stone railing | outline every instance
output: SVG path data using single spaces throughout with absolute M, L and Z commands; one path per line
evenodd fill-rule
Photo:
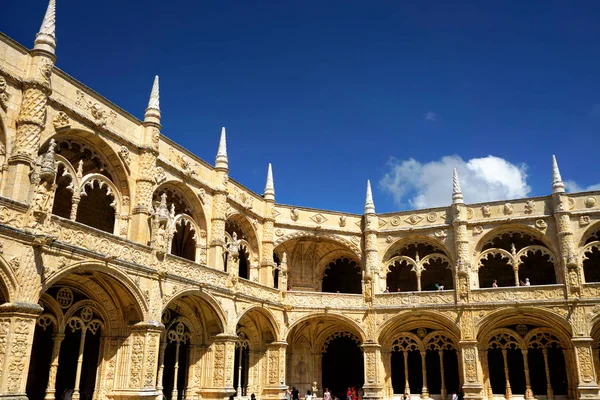
M 455 294 L 454 290 L 445 290 L 443 291 L 421 291 L 390 293 L 384 293 L 375 295 L 374 300 L 374 306 L 393 307 L 417 305 L 429 305 L 455 304 Z
M 343 308 L 361 308 L 366 306 L 362 294 L 329 293 L 320 292 L 288 291 L 286 295 L 285 304 L 293 306 L 297 308 L 323 308 L 328 307 Z
M 473 302 L 480 303 L 493 303 L 504 302 L 527 301 L 537 301 L 560 300 L 565 299 L 565 286 L 561 284 L 543 285 L 516 287 L 487 288 L 481 289 L 473 289 L 471 296 Z
M 600 298 L 600 283 L 593 282 L 595 283 L 587 283 L 583 284 L 582 293 L 582 297 L 587 298 Z

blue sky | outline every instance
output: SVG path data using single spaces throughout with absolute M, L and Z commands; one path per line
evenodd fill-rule
M 574 191 L 600 184 L 598 156 L 600 121 L 600 54 L 598 50 L 600 1 L 528 1 L 462 1 L 457 3 L 426 1 L 222 1 L 218 2 L 106 0 L 99 2 L 57 0 L 57 66 L 137 117 L 142 119 L 155 73 L 160 75 L 163 133 L 213 164 L 221 125 L 227 128 L 231 177 L 261 194 L 269 161 L 273 163 L 278 202 L 362 213 L 366 180 L 371 178 L 378 213 L 450 203 L 451 167 L 459 168 L 466 202 L 550 194 L 551 154 L 556 153 L 563 177 Z M 30 49 L 47 5 L 45 0 L 9 1 L 2 5 L 1 30 Z

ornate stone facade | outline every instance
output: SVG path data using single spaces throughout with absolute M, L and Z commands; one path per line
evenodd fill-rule
M 52 0 L 32 51 L 0 35 L 0 341 L 0 397 L 57 400 L 68 389 L 74 389 L 73 399 L 157 398 L 160 394 L 179 399 L 221 399 L 231 396 L 282 399 L 287 385 L 314 390 L 320 398 L 325 388 L 349 385 L 363 386 L 364 398 L 388 399 L 405 392 L 424 398 L 447 395 L 453 390 L 463 390 L 467 398 L 480 399 L 493 397 L 600 398 L 598 383 L 600 359 L 600 192 L 567 194 L 554 159 L 552 194 L 546 197 L 465 205 L 457 174 L 448 207 L 377 215 L 369 185 L 364 216 L 276 204 L 273 172 L 269 164 L 264 197 L 230 180 L 224 128 L 214 168 L 161 135 L 158 76 L 142 122 L 55 67 L 54 4 Z M 349 373 L 340 362 L 355 353 Z M 337 364 L 342 375 L 330 371 Z

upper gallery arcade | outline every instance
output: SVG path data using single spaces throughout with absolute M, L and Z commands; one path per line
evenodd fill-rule
M 264 194 L 255 194 L 229 177 L 226 132 L 223 127 L 213 166 L 162 135 L 158 76 L 154 81 L 142 122 L 54 66 L 57 55 L 55 0 L 51 0 L 31 51 L 0 33 L 0 398 L 59 399 L 71 388 L 74 400 L 131 398 L 224 399 L 230 396 L 281 399 L 288 384 L 322 393 L 327 386 L 341 398 L 347 386 L 363 387 L 365 398 L 390 399 L 403 393 L 422 398 L 443 398 L 453 391 L 462 390 L 467 398 L 600 399 L 600 192 L 567 194 L 554 156 L 549 196 L 478 204 L 465 204 L 456 170 L 448 207 L 377 215 L 369 182 L 362 216 L 286 205 L 276 203 L 274 175 L 269 163 Z

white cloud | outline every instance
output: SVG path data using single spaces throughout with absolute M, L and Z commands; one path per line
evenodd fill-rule
M 600 190 L 600 183 L 598 184 L 591 185 L 586 187 L 582 187 L 579 185 L 574 181 L 564 181 L 565 188 L 567 192 L 572 193 L 590 191 Z
M 471 159 L 466 162 L 458 155 L 445 156 L 437 161 L 431 161 L 423 164 L 413 159 L 403 160 L 392 158 L 388 163 L 389 170 L 379 182 L 381 189 L 392 194 L 395 203 L 402 208 L 425 208 L 451 205 L 452 181 L 452 168 L 457 168 L 465 202 L 470 203 L 525 197 L 532 191 L 526 180 L 526 164 L 515 165 L 499 157 L 491 156 Z
M 432 111 L 429 111 L 425 113 L 424 112 L 423 116 L 426 121 L 435 121 L 437 120 L 439 115 L 436 113 Z

